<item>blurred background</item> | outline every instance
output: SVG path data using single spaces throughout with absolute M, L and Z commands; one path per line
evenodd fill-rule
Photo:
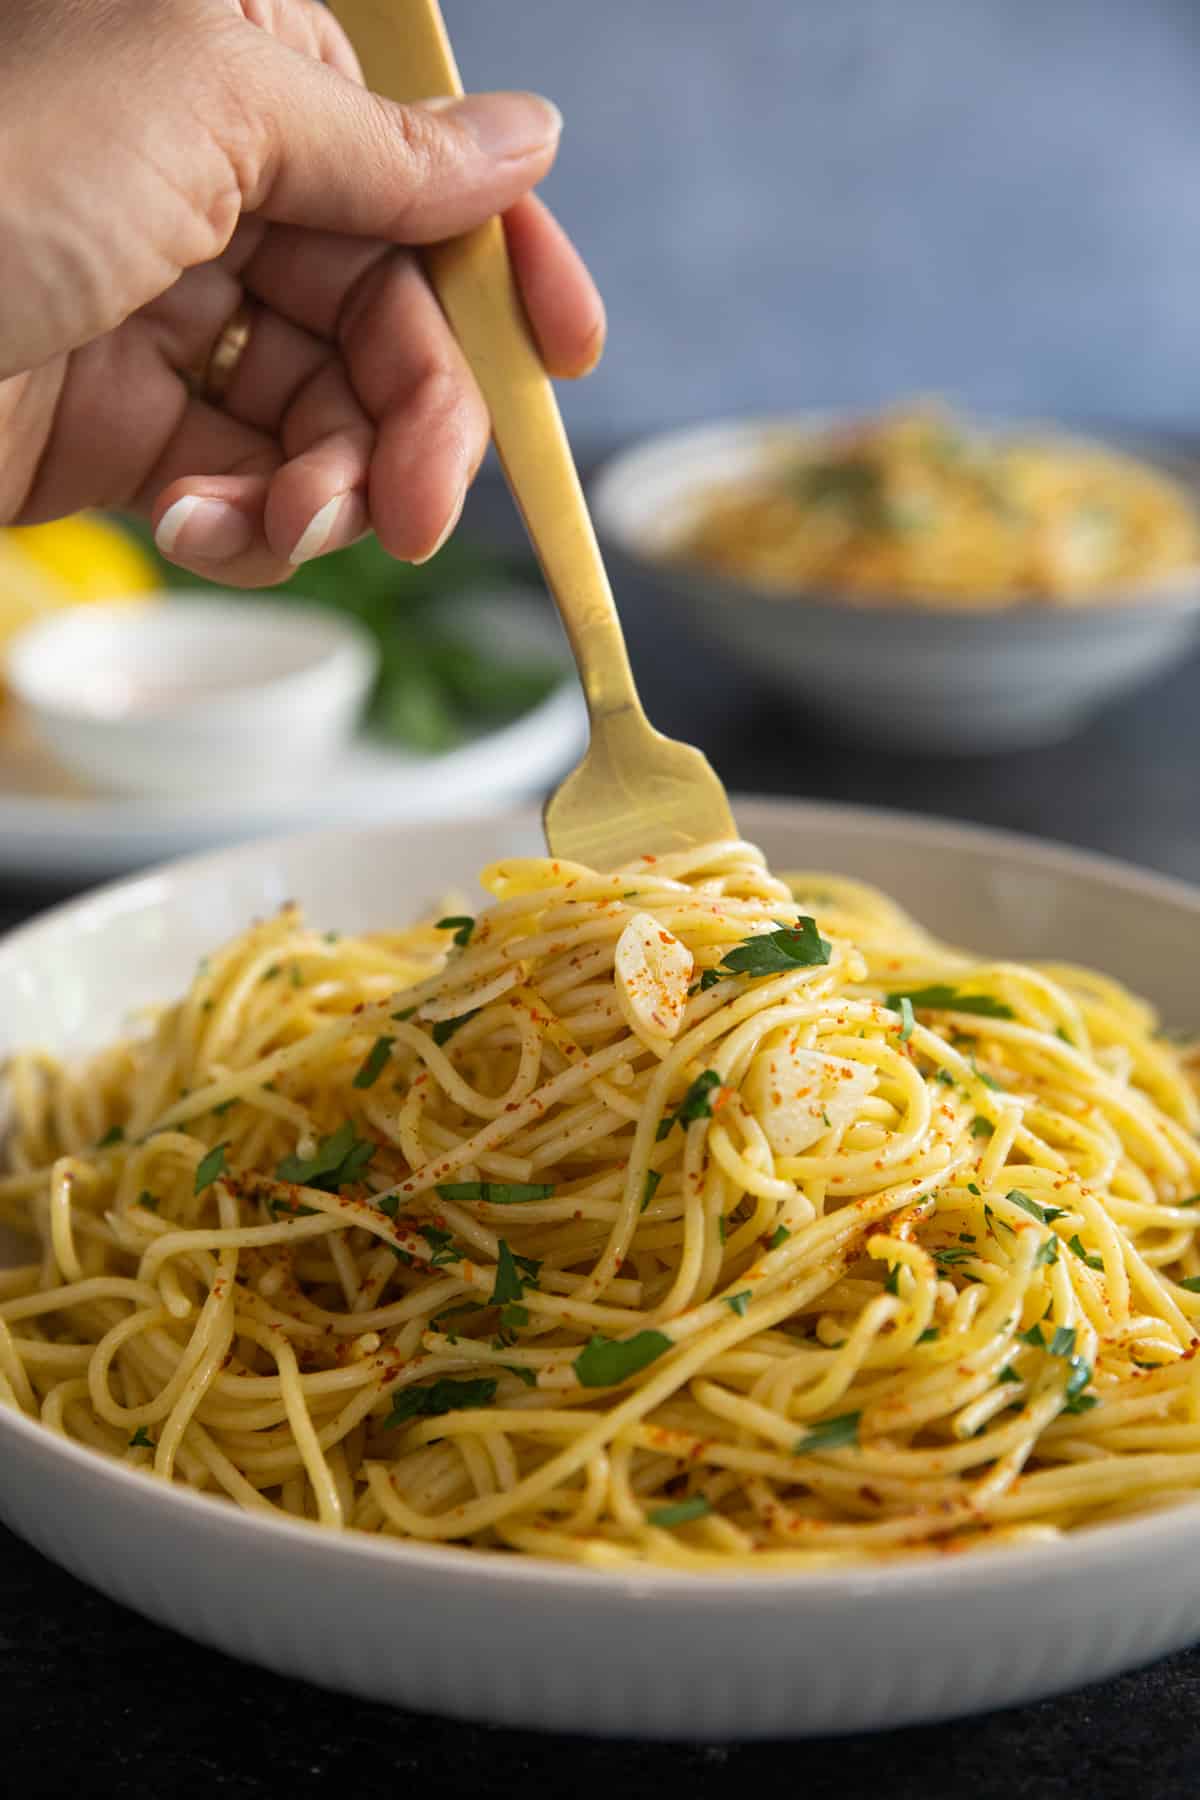
M 564 399 L 573 426 L 600 442 L 670 423 L 784 407 L 870 408 L 899 395 L 932 390 L 984 411 L 1103 416 L 1190 424 L 1200 384 L 1200 14 L 1192 0 L 889 0 L 610 0 L 602 8 L 557 0 L 502 5 L 446 0 L 444 8 L 467 84 L 529 86 L 555 97 L 567 118 L 561 154 L 545 190 L 593 263 L 611 311 L 610 351 L 596 376 Z
M 567 117 L 561 156 L 545 191 L 592 265 L 609 305 L 609 347 L 598 372 L 560 397 L 587 478 L 621 457 L 592 494 L 648 712 L 667 732 L 700 742 L 732 787 L 927 810 L 1067 838 L 1200 878 L 1200 830 L 1193 817 L 1200 546 L 1200 15 L 1192 0 L 844 0 L 611 0 L 602 8 L 554 0 L 443 0 L 467 85 L 534 87 L 556 98 Z M 496 470 L 488 468 L 451 546 L 425 570 L 399 569 L 369 543 L 308 569 L 266 605 L 314 601 L 366 640 L 378 670 L 354 702 L 360 726 L 322 771 L 264 784 L 253 751 L 230 773 L 173 793 L 138 776 L 170 764 L 109 707 L 100 737 L 72 735 L 41 701 L 0 701 L 0 876 L 68 886 L 202 845 L 310 822 L 464 814 L 537 797 L 580 748 L 585 724 L 560 637 Z M 1032 419 L 1098 436 L 1109 452 L 1135 455 L 1190 511 L 1156 562 L 1146 549 L 1162 499 L 1092 474 L 1010 467 L 935 413 L 925 441 L 884 457 L 852 437 L 781 468 L 796 540 L 829 544 L 822 569 L 769 589 L 746 567 L 681 558 L 675 539 L 703 485 L 759 477 L 765 446 L 736 435 L 648 444 L 660 431 L 811 410 L 845 422 L 932 395 L 978 420 Z M 0 535 L 0 654 L 48 611 L 137 592 L 149 615 L 169 588 L 197 586 L 157 561 L 144 531 L 115 540 L 95 521 Z M 965 543 L 969 525 L 1025 557 L 1004 595 Z

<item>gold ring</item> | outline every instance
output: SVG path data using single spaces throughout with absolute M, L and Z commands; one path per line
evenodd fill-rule
M 224 400 L 250 340 L 254 315 L 252 303 L 244 296 L 217 337 L 206 361 L 193 383 L 194 389 L 205 402 L 218 407 Z

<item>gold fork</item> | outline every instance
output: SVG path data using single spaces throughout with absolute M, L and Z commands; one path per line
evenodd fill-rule
M 586 697 L 591 727 L 588 751 L 545 805 L 544 824 L 551 854 L 606 870 L 632 861 L 738 835 L 725 790 L 701 751 L 656 732 L 647 720 L 636 688 L 616 607 L 553 390 L 537 351 L 509 263 L 502 224 L 496 219 L 457 240 L 435 247 L 425 256 L 431 282 L 488 404 L 498 455 L 570 641 Z M 356 47 L 368 84 L 377 92 L 399 101 L 462 93 L 461 81 L 437 0 L 333 0 L 335 10 Z

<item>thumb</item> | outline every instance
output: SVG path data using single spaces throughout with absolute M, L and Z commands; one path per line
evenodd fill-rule
M 545 176 L 555 157 L 562 121 L 553 103 L 528 93 L 488 93 L 402 105 L 381 98 L 335 71 L 276 43 L 268 56 L 255 57 L 251 93 L 240 94 L 231 153 L 238 168 L 244 208 L 273 221 L 415 244 L 453 237 L 506 209 Z

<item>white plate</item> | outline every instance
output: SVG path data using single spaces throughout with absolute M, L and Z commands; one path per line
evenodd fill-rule
M 248 1516 L 229 1504 L 160 1485 L 0 1409 L 0 1516 L 49 1556 L 119 1600 L 230 1654 L 361 1696 L 492 1722 L 576 1731 L 713 1739 L 852 1731 L 962 1715 L 1031 1699 L 1117 1673 L 1200 1637 L 1200 1505 L 1094 1529 L 1049 1546 L 919 1558 L 903 1566 L 770 1577 L 598 1572 L 511 1556 L 412 1546 Z M 446 885 L 468 884 L 482 862 L 539 845 L 534 819 L 316 835 L 225 852 L 117 885 L 52 912 L 0 944 L 0 1049 L 34 1039 L 62 1049 L 103 1039 L 132 1005 L 179 989 L 211 943 L 294 894 L 319 925 L 358 928 L 403 920 Z M 1058 955 L 1093 963 L 1131 981 L 1179 1022 L 1200 1021 L 1200 892 L 1114 863 L 993 832 L 853 809 L 743 801 L 737 817 L 777 866 L 829 867 L 884 885 L 941 933 L 1003 954 Z
M 479 601 L 454 603 L 453 617 L 494 640 L 501 655 L 515 651 L 563 663 L 565 683 L 518 720 L 439 755 L 410 752 L 362 736 L 288 795 L 244 796 L 224 782 L 209 795 L 131 796 L 86 789 L 59 767 L 25 727 L 15 708 L 0 706 L 0 874 L 76 880 L 102 879 L 215 846 L 313 826 L 377 823 L 405 824 L 506 810 L 541 793 L 578 758 L 586 740 L 586 716 L 581 693 L 567 662 L 563 637 L 551 613 L 512 593 Z

